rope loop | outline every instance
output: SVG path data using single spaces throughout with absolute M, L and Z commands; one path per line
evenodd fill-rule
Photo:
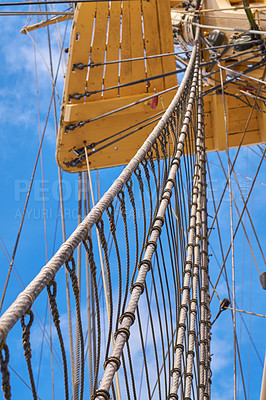
M 148 182 L 150 180 L 150 176 L 148 168 L 148 162 L 146 158 L 144 158 L 144 159 L 141 164 L 142 164 L 143 168 L 144 168 L 145 176 Z
M 158 231 L 160 236 L 161 232 L 161 228 L 159 226 L 153 225 L 151 229 L 151 232 L 154 230 Z
M 72 254 L 68 261 L 65 264 L 68 271 L 71 277 L 74 275 L 75 275 L 75 271 L 76 267 L 75 262 L 73 255 L 74 254 Z M 70 261 L 72 266 L 72 268 L 69 264 Z
M 27 324 L 25 322 L 25 316 L 27 315 L 23 315 L 21 318 L 21 325 L 23 329 L 24 331 L 24 329 L 28 331 L 29 331 L 33 323 L 34 317 L 33 313 L 30 309 L 26 314 L 28 314 L 30 318 Z
M 56 301 L 57 288 L 57 284 L 55 280 L 53 280 L 47 285 L 47 289 L 49 300 L 50 306 L 54 324 L 55 327 L 58 335 L 60 346 L 63 362 L 64 377 L 65 393 L 65 399 L 67 400 L 69 399 L 68 386 L 67 359 L 66 358 L 65 348 L 63 338 L 60 326 L 60 318 L 58 309 Z
M 118 360 L 120 359 L 114 356 L 109 356 L 111 357 L 108 357 L 105 361 L 103 365 L 104 369 L 106 369 L 107 365 L 111 362 L 115 363 L 116 365 L 116 370 L 118 370 L 120 368 L 121 362 L 122 361 Z
M 107 209 L 106 210 L 108 217 L 110 226 L 110 230 L 113 235 L 116 230 L 116 227 L 114 217 L 114 208 L 112 203 Z M 111 210 L 109 210 L 109 208 L 110 206 Z
M 132 189 L 133 183 L 132 178 L 131 180 L 131 176 L 126 183 L 126 187 L 129 189 Z
M 131 319 L 132 323 L 131 324 L 132 326 L 135 320 L 135 314 L 131 312 L 127 311 L 125 312 L 120 316 L 119 321 L 121 325 L 122 323 L 124 318 L 126 318 L 126 317 Z
M 134 282 L 130 288 L 130 293 L 132 294 L 133 291 L 136 287 L 141 289 L 141 293 L 139 294 L 143 294 L 144 290 L 144 284 L 140 282 L 135 282 L 135 284 Z
M 21 325 L 23 329 L 22 336 L 22 340 L 24 352 L 24 354 L 26 361 L 30 380 L 32 393 L 33 393 L 33 400 L 37 400 L 37 394 L 34 380 L 32 367 L 31 362 L 32 353 L 31 355 L 30 334 L 30 329 L 32 325 L 34 318 L 33 312 L 30 310 L 26 313 L 31 317 L 26 325 L 25 320 L 25 316 L 24 314 L 21 318 Z
M 120 329 L 119 327 L 115 333 L 114 332 L 114 337 L 116 341 L 118 334 L 123 333 L 126 335 L 126 340 L 128 340 L 130 336 L 130 332 L 128 328 L 124 327 L 120 327 Z
M 138 177 L 142 176 L 141 175 L 141 171 L 139 167 L 137 167 L 134 172 L 134 174 Z
M 55 280 L 53 278 L 50 283 L 47 286 L 47 290 L 50 297 L 51 295 L 51 298 L 56 298 L 57 290 L 57 284 Z
M 154 148 L 154 149 L 156 153 L 159 149 L 158 145 L 157 140 L 153 143 L 152 148 Z
M 148 264 L 148 271 L 152 268 L 152 264 L 150 260 L 146 259 L 144 259 L 139 263 L 138 268 L 139 270 L 143 264 L 144 265 L 147 266 Z M 148 242 L 146 246 L 149 244 L 156 245 L 156 243 L 154 242 Z
M 90 267 L 91 268 L 91 272 L 94 277 L 96 276 L 96 272 L 97 268 L 95 264 L 93 252 L 93 249 L 92 240 L 90 236 L 88 236 L 87 239 L 89 243 L 89 247 L 85 240 L 84 239 L 83 244 L 88 255 Z
M 174 373 L 177 373 L 181 375 L 181 370 L 182 369 L 175 367 L 170 371 L 170 376 L 173 376 Z
M 123 201 L 124 203 L 125 196 L 124 192 L 122 189 L 117 195 L 118 198 L 122 205 Z
M 153 246 L 155 252 L 157 248 L 157 243 L 154 241 L 150 240 L 146 243 L 145 248 L 146 250 L 148 246 L 151 245 Z
M 153 156 L 153 152 L 151 148 L 150 150 L 147 151 L 147 156 L 149 160 L 151 160 Z
M 172 400 L 173 399 L 178 400 L 179 399 L 177 394 L 173 393 L 171 393 L 167 396 L 167 400 Z
M 103 232 L 104 228 L 104 223 L 102 219 L 103 218 L 99 219 L 96 223 L 97 226 L 99 230 L 99 232 Z
M 95 393 L 92 398 L 93 400 L 95 399 L 99 396 L 103 397 L 105 400 L 109 400 L 110 398 L 110 394 L 107 390 L 101 389 L 97 389 L 95 392 Z
M 6 343 L 4 343 L 2 348 L 0 352 L 0 364 L 2 376 L 2 389 L 4 393 L 4 399 L 9 400 L 11 399 L 11 393 L 10 378 L 10 374 L 8 370 L 8 365 L 10 356 L 9 355 L 9 351 L 8 347 Z
M 164 222 L 164 218 L 160 216 L 156 216 L 156 219 L 155 217 L 154 222 L 158 221 L 156 220 L 161 221 L 162 225 L 160 226 L 163 226 Z
M 112 202 L 111 205 L 110 203 L 106 210 L 107 214 L 109 215 L 113 215 L 114 213 L 114 207 Z

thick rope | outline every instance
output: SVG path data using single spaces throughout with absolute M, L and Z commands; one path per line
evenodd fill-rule
M 0 342 L 4 340 L 8 333 L 15 324 L 31 307 L 35 300 L 42 291 L 49 283 L 64 263 L 66 263 L 75 249 L 87 235 L 92 226 L 96 223 L 112 201 L 132 175 L 144 158 L 163 130 L 165 126 L 171 117 L 176 107 L 180 100 L 192 72 L 196 55 L 196 46 L 194 46 L 188 66 L 178 90 L 173 100 L 161 119 L 142 146 L 126 167 L 112 185 L 86 217 L 78 226 L 66 242 L 63 243 L 58 251 L 26 288 L 0 318 Z M 181 134 L 179 147 L 177 153 L 180 158 L 183 149 L 182 139 L 184 141 L 185 133 Z M 196 38 L 200 34 L 198 28 Z
M 140 297 L 144 290 L 144 286 L 147 274 L 151 266 L 151 260 L 156 248 L 157 241 L 161 233 L 160 231 L 163 224 L 165 215 L 170 199 L 176 178 L 176 174 L 179 168 L 180 163 L 180 159 L 183 154 L 185 142 L 187 135 L 192 114 L 192 110 L 196 94 L 196 89 L 198 81 L 199 57 L 197 56 L 195 63 L 191 90 L 187 108 L 178 142 L 176 154 L 173 159 L 172 165 L 162 195 L 158 211 L 151 229 L 151 235 L 143 258 L 139 265 L 139 272 L 136 280 L 131 289 L 131 295 L 125 312 L 121 317 L 121 326 L 118 331 L 116 337 L 116 341 L 111 355 L 105 364 L 105 371 L 100 384 L 99 388 L 96 392 L 95 399 L 99 400 L 111 398 L 109 392 L 115 373 L 120 368 L 120 359 L 125 345 L 129 337 L 130 328 L 134 322 L 134 317 Z

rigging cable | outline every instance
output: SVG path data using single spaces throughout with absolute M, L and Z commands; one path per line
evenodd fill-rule
M 245 222 L 242 221 L 242 218 L 241 220 L 241 224 L 247 241 L 256 266 L 257 270 L 260 276 L 260 271 L 253 251 L 252 246 L 249 240 L 245 226 Z M 234 174 L 235 180 L 237 184 L 238 188 L 242 198 L 244 204 L 245 200 L 243 194 L 234 170 L 232 171 Z M 239 218 L 240 218 L 240 215 L 236 200 L 232 191 L 232 198 L 234 202 L 235 207 Z M 254 232 L 255 234 L 255 229 L 253 224 L 252 221 L 248 208 L 246 208 L 247 213 Z M 220 156 L 218 152 L 217 152 L 218 157 L 220 161 L 223 172 L 226 179 L 226 175 Z M 258 244 L 261 249 L 259 241 Z M 262 256 L 264 257 L 263 253 L 262 251 Z M 246 213 L 245 216 L 246 218 Z
M 7 276 L 2 294 L 0 304 L 0 311 L 1 311 L 3 304 L 7 288 L 15 257 L 17 248 L 19 241 L 22 228 L 25 216 L 28 203 L 36 170 L 39 157 L 41 150 L 44 137 L 46 131 L 46 127 L 48 122 L 49 115 L 52 102 L 53 95 L 52 94 L 50 101 L 44 126 L 43 133 L 41 138 L 39 147 L 36 158 L 30 183 L 26 198 L 23 212 L 17 237 L 16 240 L 12 255 L 10 264 Z M 59 58 L 57 70 L 55 80 L 54 82 L 58 81 L 57 80 L 58 72 L 61 59 L 62 51 L 61 52 Z
M 47 235 L 46 212 L 45 204 L 44 187 L 44 177 L 43 164 L 43 160 L 42 149 L 40 155 L 41 168 L 42 186 L 42 196 L 44 216 L 44 224 L 45 246 L 45 252 L 46 264 L 48 261 L 48 256 Z M 35 73 L 36 86 L 37 96 L 37 107 L 38 117 L 39 139 L 41 143 L 41 133 L 40 110 L 39 94 L 38 83 L 38 76 L 37 65 L 36 52 L 36 48 L 33 44 L 34 55 Z M 52 377 L 52 386 L 53 400 L 54 398 L 54 381 L 53 366 L 52 345 L 51 324 L 51 320 L 50 309 L 47 308 L 49 301 L 47 301 L 45 313 L 45 317 L 43 325 L 45 326 L 47 314 L 47 310 L 49 314 L 49 322 L 50 344 L 51 363 Z M 39 379 L 40 367 L 42 356 L 43 345 L 44 339 L 44 333 L 43 331 L 42 340 L 42 344 L 39 365 L 37 382 L 36 391 L 36 397 L 37 395 L 38 385 Z
M 247 131 L 253 112 L 255 105 L 255 101 L 254 99 L 253 105 L 251 109 L 242 135 L 238 146 L 236 154 L 231 167 L 231 173 L 233 169 L 236 162 Z M 220 198 L 218 206 L 210 228 L 208 237 L 209 237 L 216 219 L 220 207 L 226 190 L 228 184 L 228 180 L 227 180 L 223 190 L 223 192 Z M 257 96 L 260 92 L 261 85 L 260 85 L 256 93 Z M 266 75 L 266 69 L 265 67 L 263 77 L 262 79 L 264 79 Z
M 65 267 L 66 295 L 67 301 L 68 327 L 69 335 L 70 355 L 71 367 L 72 391 L 74 387 L 74 359 L 73 340 L 72 319 L 71 310 L 70 293 L 68 272 L 66 266 Z M 56 100 L 55 96 L 56 84 L 56 80 L 53 75 L 53 67 L 51 46 L 50 33 L 49 27 L 47 25 L 47 36 L 48 40 L 49 56 L 50 68 L 49 70 L 51 78 L 52 88 L 52 95 L 54 116 L 55 132 L 55 136 L 57 136 L 58 127 L 57 126 L 57 119 Z M 61 212 L 62 232 L 63 241 L 67 240 L 66 239 L 65 221 L 64 214 L 63 194 L 62 181 L 62 177 L 60 169 L 58 165 L 59 194 Z M 67 21 L 64 32 L 63 40 L 61 44 L 60 53 L 57 70 L 56 76 L 57 76 L 62 58 L 62 54 L 64 58 L 63 46 L 65 42 L 66 32 L 67 32 L 68 20 Z M 47 4 L 46 9 L 47 11 Z
M 243 207 L 241 214 L 234 232 L 233 236 L 234 238 L 237 232 L 241 221 L 244 213 L 246 209 L 247 203 L 252 192 L 256 179 L 261 167 L 263 160 L 263 158 L 262 158 L 257 169 L 256 173 L 248 194 Z M 225 265 L 225 263 L 230 252 L 231 246 L 230 244 L 228 250 L 229 251 L 227 251 L 223 265 L 221 269 L 221 271 L 222 271 Z M 215 287 L 216 288 L 220 278 L 221 274 L 222 273 L 220 273 L 216 282 Z M 266 147 L 263 153 L 263 157 L 266 153 Z M 232 171 L 232 168 L 231 169 Z M 227 187 L 227 184 L 226 185 Z M 212 296 L 211 297 L 212 299 Z
M 223 82 L 223 77 L 220 62 L 217 63 L 220 68 L 220 75 L 222 91 L 223 99 L 224 121 L 225 126 L 226 140 L 226 149 L 228 165 L 228 184 L 230 199 L 230 225 L 231 243 L 230 248 L 231 246 L 232 264 L 232 274 L 233 296 L 233 324 L 234 346 L 234 400 L 236 400 L 236 328 L 235 305 L 235 269 L 234 246 L 233 222 L 232 196 L 231 175 L 230 163 L 228 135 L 227 118 L 225 103 L 224 89 Z
M 84 125 L 89 123 L 114 114 L 118 112 L 122 111 L 136 105 L 147 101 L 155 97 L 161 96 L 160 95 L 176 89 L 178 88 L 178 86 L 174 86 L 172 87 L 167 89 L 159 92 L 150 96 L 146 97 L 142 99 L 131 103 L 127 105 L 108 112 L 101 115 L 84 121 L 80 121 L 76 124 L 70 124 L 65 127 L 65 133 L 69 132 L 67 131 L 72 131 L 78 127 L 83 127 Z
M 178 51 L 170 53 L 164 53 L 153 55 L 141 57 L 137 57 L 124 59 L 121 59 L 95 63 L 91 61 L 91 62 L 87 64 L 79 63 L 74 63 L 72 67 L 73 70 L 78 69 L 78 70 L 82 70 L 89 67 L 92 68 L 100 66 L 104 66 L 108 65 L 119 64 L 126 62 L 132 62 L 136 61 L 152 59 L 157 58 L 183 54 L 190 54 L 191 50 L 187 49 L 189 50 L 183 51 Z M 236 45 L 233 43 L 228 43 L 230 44 L 215 46 L 209 46 L 206 48 L 201 48 L 200 50 L 201 52 L 205 51 L 222 49 L 234 47 Z M 257 44 L 261 43 L 261 39 L 255 39 L 251 41 L 248 42 L 251 44 Z
M 112 313 L 112 305 L 109 298 L 106 280 L 106 274 L 102 254 L 100 236 L 99 228 L 97 226 L 96 230 L 97 234 L 98 249 L 100 258 L 101 270 L 103 282 L 104 287 L 105 299 L 107 310 L 108 317 L 110 320 Z M 88 158 L 87 150 L 86 145 L 84 148 L 86 157 L 87 169 L 89 180 L 90 191 L 92 200 L 93 208 L 95 205 L 94 195 L 91 176 Z M 118 393 L 118 400 L 121 400 L 121 395 L 120 391 L 119 378 L 117 372 L 115 375 L 116 388 Z M 112 331 L 111 333 L 111 337 L 112 347 L 114 346 L 113 337 Z

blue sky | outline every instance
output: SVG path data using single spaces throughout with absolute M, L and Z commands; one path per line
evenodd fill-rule
M 25 22 L 24 17 L 0 17 L 2 30 L 0 52 L 1 63 L 0 70 L 0 105 L 1 113 L 0 132 L 1 142 L 0 153 L 1 191 L 1 223 L 0 227 L 1 247 L 6 246 L 7 252 L 12 253 L 19 225 L 26 194 L 39 144 L 39 129 L 33 42 L 28 37 L 19 33 Z M 16 270 L 26 286 L 46 262 L 42 192 L 42 174 L 39 162 L 15 261 L 15 270 L 11 275 L 10 282 L 4 304 L 4 311 L 20 292 Z M 213 376 L 213 399 L 233 399 L 233 336 L 230 312 L 226 311 L 219 317 L 212 330 Z M 58 209 L 57 168 L 55 160 L 55 147 L 56 143 L 53 116 L 51 111 L 43 146 L 44 181 L 47 233 L 48 259 L 59 246 L 62 240 L 60 217 L 57 224 Z M 243 233 L 241 228 L 237 234 L 235 247 L 236 281 L 236 295 L 239 308 L 265 314 L 265 293 L 261 288 L 257 271 L 249 251 L 247 243 L 243 244 Z M 238 313 L 237 318 L 238 335 L 241 339 L 241 352 L 247 391 L 251 400 L 259 398 L 262 369 L 261 363 L 251 343 Z M 265 198 L 266 172 L 263 166 L 257 180 L 249 208 L 264 251 L 265 249 Z M 77 225 L 78 176 L 63 173 L 63 182 L 66 198 L 65 205 L 68 237 Z M 42 131 L 51 93 L 50 78 L 42 58 L 36 50 L 40 113 L 40 133 Z M 252 179 L 255 173 L 259 158 L 251 149 L 243 149 L 240 154 L 236 168 L 243 193 L 247 195 L 251 182 L 247 177 Z M 9 336 L 12 358 L 10 363 L 28 383 L 28 379 L 22 352 L 20 323 Z M 249 328 L 261 360 L 264 360 L 265 345 L 264 341 L 266 322 L 264 318 L 243 316 L 243 320 Z M 226 252 L 230 242 L 229 229 L 230 220 L 229 211 L 229 195 L 227 192 L 219 220 L 224 248 Z M 220 162 L 214 154 L 210 154 L 209 158 L 216 202 L 224 186 L 224 179 L 221 169 L 216 165 Z M 216 229 L 211 235 L 210 241 L 214 249 L 214 253 L 210 261 L 210 273 L 213 285 L 218 274 L 222 259 L 219 249 Z M 107 189 L 110 183 L 121 172 L 121 167 L 100 171 L 101 194 Z M 43 29 L 32 35 L 45 59 L 48 61 L 47 32 Z M 44 394 L 48 391 L 45 377 L 50 375 L 49 352 L 46 347 L 40 385 L 40 393 Z M 12 390 L 15 398 L 29 398 L 29 392 L 16 376 L 12 373 Z M 248 220 L 244 216 L 244 222 L 251 239 L 255 255 L 261 271 L 266 270 L 252 234 Z M 9 264 L 2 249 L 0 253 L 1 272 L 0 293 L 2 290 Z M 33 336 L 34 363 L 38 361 L 40 346 L 39 332 L 36 327 Z M 58 58 L 56 35 L 51 29 L 52 46 L 55 66 Z M 225 282 L 222 278 L 217 290 L 221 299 L 227 296 Z M 45 298 L 42 294 L 37 302 L 42 317 L 45 313 Z M 56 87 L 60 97 L 63 89 L 63 75 L 61 70 Z M 240 209 L 242 210 L 241 198 L 234 180 L 233 191 Z M 211 309 L 214 317 L 219 305 L 215 295 Z M 227 262 L 228 277 L 231 284 L 231 255 Z M 58 381 L 55 387 L 59 398 L 63 385 Z M 213 215 L 212 202 L 209 196 L 209 214 Z M 66 333 L 66 317 L 62 315 L 62 323 Z M 92 172 L 96 193 L 96 173 Z M 239 399 L 244 398 L 239 383 Z M 64 273 L 60 270 L 58 280 L 63 279 Z M 222 153 L 222 159 L 226 168 L 226 156 Z M 65 24 L 61 24 L 62 37 Z M 234 208 L 234 220 L 238 219 Z M 58 304 L 64 303 L 63 297 Z M 235 151 L 231 153 L 233 159 Z

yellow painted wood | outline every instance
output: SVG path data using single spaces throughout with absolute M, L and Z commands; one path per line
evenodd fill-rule
M 162 54 L 169 53 L 174 53 L 173 37 L 172 24 L 171 26 L 170 1 L 168 0 L 166 1 L 157 1 L 157 10 L 159 23 L 159 27 L 160 43 L 161 47 L 160 49 Z M 175 56 L 169 56 L 167 57 L 163 57 L 162 60 L 163 72 L 165 73 L 173 71 L 176 69 Z M 176 85 L 177 81 L 176 75 L 172 75 L 168 77 L 164 77 L 164 86 L 169 87 Z
M 206 138 L 205 143 L 205 147 L 207 152 L 215 150 L 214 149 L 214 143 L 213 138 Z
M 226 149 L 225 123 L 224 119 L 223 106 L 223 100 L 221 95 L 213 95 L 211 98 L 211 111 L 212 109 L 211 116 L 212 126 L 213 130 L 214 146 L 215 149 L 224 150 Z
M 157 0 L 151 0 L 147 2 L 143 0 L 142 3 L 143 12 L 144 30 L 144 38 L 146 53 L 147 56 L 153 55 L 160 54 L 160 41 L 158 21 L 157 8 Z M 147 59 L 147 75 L 148 77 L 161 74 L 163 73 L 163 67 L 161 57 L 156 59 Z M 163 90 L 164 86 L 164 82 L 162 78 L 150 82 L 149 92 L 159 91 Z
M 77 104 L 71 105 L 73 104 L 66 105 L 65 118 L 65 123 L 72 123 L 75 121 L 83 120 L 96 117 L 118 108 L 123 107 L 131 103 L 147 97 L 147 94 L 143 94 L 141 95 L 137 95 L 122 97 L 111 99 L 106 99 L 93 102 L 89 103 Z M 119 112 L 120 118 L 125 117 L 131 114 L 135 114 L 137 112 L 151 112 L 151 114 L 158 112 L 158 109 L 161 109 L 161 105 L 158 101 L 158 106 L 155 112 L 151 111 L 150 100 L 149 101 L 143 102 L 133 107 L 124 110 Z M 174 95 L 172 94 L 170 97 Z
M 80 70 L 72 70 L 73 63 L 82 63 L 86 64 L 90 61 L 96 63 L 115 60 L 141 57 L 174 51 L 171 25 L 170 20 L 170 1 L 149 0 L 149 2 L 142 0 L 120 2 L 81 3 L 75 12 L 68 67 L 60 123 L 57 148 L 57 160 L 64 169 L 64 163 L 76 157 L 72 150 L 83 146 L 84 141 L 91 143 L 109 136 L 115 132 L 126 128 L 165 109 L 169 104 L 174 92 L 163 95 L 159 98 L 157 107 L 153 111 L 150 101 L 128 109 L 118 114 L 102 118 L 81 128 L 66 133 L 65 129 L 67 125 L 90 119 L 112 110 L 146 97 L 148 92 L 154 93 L 176 85 L 176 77 L 162 78 L 148 83 L 144 82 L 136 85 L 98 93 L 84 99 L 69 101 L 69 94 L 89 92 L 123 84 L 171 71 L 175 69 L 174 57 L 152 59 L 147 61 L 142 60 L 123 63 L 96 67 Z M 107 157 L 109 149 L 103 153 L 107 160 L 113 159 L 112 165 L 125 163 L 124 154 Z M 124 140 L 129 148 L 136 148 L 135 135 Z M 99 168 L 103 163 L 96 158 L 92 168 Z M 143 131 L 146 136 L 150 131 L 150 127 Z
M 130 6 L 129 2 L 123 2 L 122 15 L 122 27 L 121 50 L 121 59 L 128 59 L 132 57 L 131 44 L 131 32 L 130 25 L 131 27 L 130 20 Z M 132 77 L 132 62 L 128 63 L 121 63 L 120 83 L 122 84 L 127 83 L 133 80 Z M 132 94 L 132 87 L 126 87 L 120 89 L 121 96 L 127 96 Z
M 261 143 L 261 139 L 260 134 L 258 130 L 254 130 L 256 131 L 251 131 L 247 134 L 245 136 L 243 141 L 243 145 L 249 145 L 259 143 Z M 229 148 L 238 147 L 243 135 L 243 132 L 240 133 L 229 135 Z
M 106 88 L 175 70 L 175 57 L 160 58 L 117 64 L 72 71 L 73 63 L 88 63 L 90 57 L 94 63 L 107 61 L 147 56 L 174 51 L 170 13 L 170 0 L 134 0 L 136 1 L 115 2 L 83 3 L 78 5 L 74 18 L 62 108 L 56 155 L 58 163 L 65 171 L 76 172 L 87 169 L 85 160 L 77 166 L 67 168 L 65 164 L 78 157 L 75 151 L 84 148 L 84 144 L 94 146 L 96 150 L 107 142 L 111 145 L 89 156 L 90 169 L 102 168 L 126 164 L 135 154 L 154 127 L 154 123 L 115 143 L 110 143 L 113 139 L 109 139 L 101 145 L 97 145 L 98 142 L 122 131 L 117 137 L 121 137 L 126 133 L 126 129 L 146 119 L 167 108 L 175 92 L 170 92 L 161 96 L 156 109 L 151 109 L 151 100 L 118 113 L 99 119 L 74 130 L 65 132 L 66 125 L 94 118 L 115 109 L 147 97 L 147 91 L 151 94 L 176 85 L 176 75 L 151 81 L 148 89 L 145 83 L 130 87 L 116 89 L 98 94 L 78 101 L 69 101 L 69 94 L 80 93 Z M 226 150 L 226 139 L 222 95 L 212 94 L 204 98 L 205 112 L 206 146 L 208 151 Z M 225 96 L 230 148 L 238 146 L 250 111 L 238 98 Z M 244 141 L 245 145 L 265 141 L 265 114 L 254 111 L 247 130 Z M 233 85 L 225 89 L 234 94 L 241 94 L 241 86 Z M 214 77 L 213 86 L 220 80 L 219 74 Z M 207 0 L 209 6 L 220 0 Z M 221 4 L 227 4 L 225 0 L 221 0 Z
M 73 15 L 62 15 L 64 16 L 53 17 L 46 21 L 42 21 L 32 25 L 25 26 L 21 29 L 20 33 L 22 34 L 26 34 L 28 32 L 44 27 L 58 23 L 64 21 L 71 20 L 73 17 Z
M 103 63 L 105 59 L 106 43 L 107 24 L 108 14 L 108 10 L 109 6 L 108 2 L 97 2 L 96 16 L 94 32 L 92 45 L 91 56 L 91 61 L 95 63 Z M 103 76 L 104 66 L 97 66 L 99 67 L 90 68 L 87 83 L 87 91 L 97 91 L 102 89 L 103 83 Z M 91 102 L 97 100 L 101 98 L 101 93 L 97 93 L 92 95 L 85 100 Z
M 247 117 L 248 117 L 251 110 L 250 107 L 248 107 L 242 106 L 244 107 L 230 109 L 228 119 L 228 127 L 230 134 L 233 134 L 239 132 L 243 132 L 246 126 L 247 122 Z M 258 130 L 259 130 L 259 127 L 257 117 L 255 113 L 254 113 L 251 118 L 248 125 L 247 131 Z
M 94 135 L 88 135 L 88 129 L 84 127 L 68 133 L 65 137 L 64 143 L 61 147 L 62 155 L 60 159 L 62 168 L 66 168 L 62 161 L 69 161 L 75 157 L 73 151 L 83 147 L 85 139 L 87 146 L 97 140 L 101 140 L 106 137 L 106 132 L 113 134 L 127 128 L 129 117 L 132 124 L 146 118 L 156 112 L 162 110 L 162 106 L 158 105 L 159 109 L 151 111 L 149 102 L 137 105 L 139 106 L 129 114 L 124 111 L 121 113 L 113 115 L 111 119 L 106 118 L 101 120 L 90 123 L 90 130 Z M 145 139 L 151 131 L 155 124 L 135 133 L 131 136 L 116 143 L 107 148 L 96 153 L 89 158 L 90 162 L 90 167 L 94 169 L 126 164 L 134 155 Z M 226 150 L 224 122 L 221 102 L 222 98 L 221 94 L 216 96 L 207 96 L 205 99 L 206 108 L 209 108 L 208 103 L 211 104 L 210 110 L 205 113 L 206 146 L 207 151 L 220 150 Z M 244 113 L 247 118 L 247 109 L 242 113 L 240 109 L 240 118 L 238 122 L 237 117 L 237 107 L 230 107 L 230 101 L 235 99 L 231 97 L 226 97 L 226 102 L 229 133 L 229 147 L 237 147 L 242 137 L 243 133 Z M 261 126 L 259 130 L 259 119 L 257 113 L 252 117 L 242 145 L 248 145 L 262 142 L 263 138 L 260 131 L 265 129 L 264 121 L 261 121 Z M 92 116 L 97 116 L 99 102 L 105 105 L 106 112 L 112 105 L 110 100 L 101 100 L 92 104 L 85 104 L 81 107 L 74 105 L 68 106 L 71 108 L 72 118 L 74 118 L 77 111 L 81 113 L 87 114 L 88 107 L 92 107 L 90 111 Z M 215 115 L 216 119 L 221 115 L 220 124 L 221 129 L 216 129 L 219 125 L 216 121 L 215 130 L 212 122 Z M 127 100 L 118 98 L 113 106 L 114 108 L 118 105 L 124 104 L 125 101 L 132 98 L 130 96 Z M 72 172 L 76 172 L 86 168 L 85 161 L 83 166 L 68 169 Z M 168 93 L 168 98 L 164 97 L 164 102 L 167 106 L 172 98 Z M 215 108 L 212 103 L 215 100 L 218 106 Z M 221 137 L 215 137 L 218 133 Z M 82 118 L 83 114 L 77 116 Z M 110 124 L 112 128 L 110 131 Z
M 120 36 L 120 26 L 121 6 L 121 2 L 112 2 L 109 12 L 109 28 L 108 33 L 107 46 L 106 61 L 112 61 L 119 60 Z M 104 81 L 104 87 L 106 88 L 116 86 L 118 85 L 118 78 L 119 64 L 106 65 Z M 110 91 L 104 92 L 103 97 L 104 99 L 118 97 L 118 88 Z
M 63 140 L 57 148 L 57 160 L 62 169 L 72 172 L 80 171 L 80 168 L 66 168 L 64 162 L 76 158 L 76 156 L 73 151 L 84 146 L 84 140 L 88 144 L 94 143 L 129 127 L 129 125 L 133 125 L 152 116 L 163 110 L 162 104 L 159 102 L 155 110 L 151 109 L 150 100 L 131 108 L 129 112 L 124 111 L 102 119 L 92 122 L 87 126 L 70 131 L 66 135 L 64 132 Z M 121 142 L 106 149 L 96 154 L 90 160 L 92 169 L 125 164 L 129 158 L 134 155 L 134 151 L 139 148 L 152 129 L 153 125 L 149 125 L 148 127 L 124 139 L 126 145 L 121 147 Z M 101 100 L 94 103 L 85 103 L 81 106 L 77 105 L 67 105 L 72 118 L 80 118 L 87 114 L 88 109 L 91 117 L 99 115 L 99 111 L 98 107 L 99 103 L 104 104 L 106 112 L 107 111 L 123 104 L 128 103 L 137 99 L 138 95 L 134 95 L 126 98 L 121 98 Z M 167 107 L 170 103 L 175 92 L 174 91 L 162 95 L 164 105 Z M 68 123 L 64 122 L 61 132 Z M 127 147 L 134 150 L 124 151 Z M 119 151 L 114 151 L 114 147 L 118 147 Z M 86 169 L 85 163 L 82 169 Z
M 130 17 L 130 25 L 131 47 L 131 57 L 134 58 L 140 57 L 144 57 L 144 52 L 143 39 L 141 17 L 141 8 L 140 1 L 130 2 L 128 2 L 129 7 Z M 136 81 L 145 77 L 145 66 L 144 59 L 140 61 L 136 61 L 132 62 L 132 81 Z M 132 87 L 132 94 L 140 93 L 145 93 L 147 89 L 146 88 L 146 83 L 141 83 Z
M 247 127 L 246 127 L 247 121 L 251 108 L 244 105 L 240 100 L 235 97 L 230 96 L 225 96 L 226 112 L 227 126 L 229 138 L 229 147 L 234 147 L 238 146 L 244 131 L 246 129 L 246 132 L 243 145 L 259 143 L 265 141 L 265 135 L 266 119 L 263 121 L 263 113 L 254 110 L 251 118 Z M 207 138 L 213 137 L 213 148 L 209 147 L 208 151 L 215 150 L 226 150 L 226 138 L 223 105 L 222 95 L 213 94 L 207 96 L 204 98 L 205 110 L 205 133 Z M 239 94 L 239 88 L 235 87 L 227 88 L 227 92 L 234 94 Z
M 205 136 L 208 137 L 213 137 L 213 133 L 212 116 L 210 110 L 209 112 L 205 112 L 204 116 L 205 130 Z
M 86 68 L 81 71 L 72 69 L 73 64 L 80 63 L 87 64 L 89 59 L 90 51 L 90 39 L 92 34 L 95 10 L 95 3 L 79 3 L 77 6 L 72 27 L 71 40 L 69 50 L 69 55 L 65 81 L 65 86 L 63 98 L 63 103 L 67 102 L 69 94 L 72 94 L 76 92 L 83 93 L 86 86 L 87 69 Z M 83 100 L 76 101 L 72 99 L 72 103 L 82 102 Z
M 261 142 L 262 142 L 266 143 L 266 108 L 264 104 L 261 104 L 261 107 L 264 112 L 261 112 L 257 110 L 256 112 L 258 120 L 259 127 L 260 133 Z
M 126 59 L 140 57 L 144 57 L 144 50 L 142 34 L 140 0 L 133 2 L 123 2 L 122 17 L 122 29 L 121 52 L 121 60 Z M 145 78 L 145 67 L 144 60 L 139 61 L 121 63 L 120 83 L 123 84 Z M 141 83 L 136 85 L 122 88 L 120 90 L 120 95 L 125 96 L 138 93 L 145 93 L 146 89 L 146 83 Z
M 228 125 L 229 125 L 229 131 L 231 135 L 235 134 L 236 133 L 242 132 L 246 129 L 245 128 L 247 122 L 247 118 L 240 120 L 230 121 Z M 259 127 L 257 117 L 252 117 L 254 118 L 251 118 L 248 125 L 247 132 L 256 130 L 257 131 L 259 132 Z M 245 115 L 248 116 L 248 113 Z M 231 112 L 230 115 L 232 115 Z

